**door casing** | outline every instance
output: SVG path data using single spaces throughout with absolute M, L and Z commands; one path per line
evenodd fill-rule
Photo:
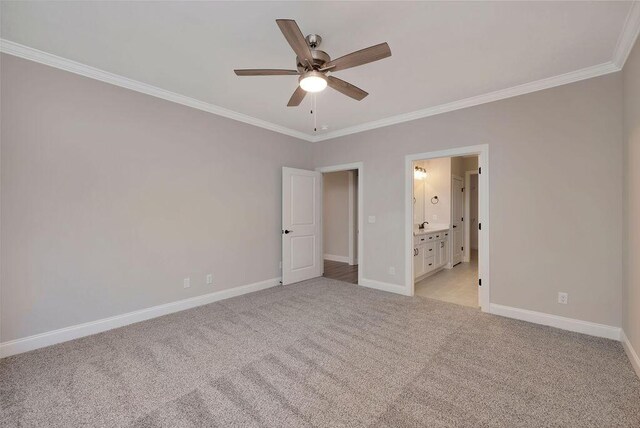
M 363 162 L 356 162 L 354 163 L 342 164 L 330 166 L 319 167 L 315 169 L 317 172 L 324 173 L 343 171 L 358 170 L 358 188 L 357 186 L 358 200 L 357 202 L 358 206 L 357 211 L 358 221 L 357 250 L 358 272 L 358 285 L 363 285 L 362 281 L 363 277 L 365 260 L 364 239 L 364 232 L 363 224 L 364 212 L 363 207 L 364 181 L 364 169 Z
M 414 173 L 413 168 L 413 162 L 418 160 L 473 155 L 478 155 L 478 164 L 481 171 L 478 182 L 478 196 L 479 200 L 478 213 L 478 220 L 482 227 L 478 232 L 479 255 L 478 266 L 478 274 L 483 283 L 479 290 L 479 302 L 482 312 L 490 312 L 490 253 L 489 180 L 490 175 L 489 160 L 489 144 L 482 144 L 443 150 L 405 155 L 405 243 L 404 247 L 405 259 L 405 277 L 404 294 L 411 296 L 415 294 L 414 286 L 413 265 L 413 180 Z

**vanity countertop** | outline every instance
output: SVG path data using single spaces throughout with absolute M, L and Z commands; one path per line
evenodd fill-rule
M 418 236 L 436 232 L 448 231 L 449 229 L 450 228 L 445 226 L 441 227 L 436 226 L 432 228 L 418 229 L 413 232 L 414 236 Z

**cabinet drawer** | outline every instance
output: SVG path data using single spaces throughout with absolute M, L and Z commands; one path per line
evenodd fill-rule
M 437 246 L 435 242 L 430 242 L 425 244 L 424 243 L 423 249 L 424 247 L 424 251 L 425 257 L 429 257 L 434 255 L 436 251 Z
M 426 237 L 426 235 L 420 235 L 414 237 L 414 246 L 417 246 L 423 243 L 427 242 Z
M 425 254 L 424 269 L 425 273 L 434 270 L 436 267 L 435 262 L 435 258 L 432 254 L 432 256 L 426 256 Z

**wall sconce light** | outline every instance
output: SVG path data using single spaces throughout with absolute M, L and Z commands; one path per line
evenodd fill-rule
M 422 179 L 426 178 L 427 174 L 427 170 L 419 166 L 415 166 L 414 171 L 414 178 L 417 179 Z

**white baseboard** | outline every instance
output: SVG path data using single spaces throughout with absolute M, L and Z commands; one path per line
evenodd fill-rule
M 621 330 L 621 340 L 626 353 L 638 377 L 640 378 L 640 358 L 634 349 L 631 343 L 623 330 Z
M 492 303 L 490 306 L 490 313 L 492 314 L 558 328 L 565 330 L 581 333 L 593 336 L 606 338 L 621 341 L 621 328 L 607 325 L 553 315 L 545 313 L 510 307 Z
M 27 337 L 0 343 L 0 358 L 1 358 L 64 342 L 150 319 L 207 304 L 272 287 L 280 284 L 280 278 L 274 278 L 268 280 L 232 288 L 156 306 L 111 317 L 59 329 Z
M 346 263 L 350 263 L 351 259 L 347 256 L 343 256 L 327 254 L 324 254 L 324 259 L 326 260 L 340 262 Z
M 363 278 L 360 285 L 378 290 L 399 294 L 404 295 L 408 295 L 407 291 L 405 287 L 400 285 L 382 282 Z

